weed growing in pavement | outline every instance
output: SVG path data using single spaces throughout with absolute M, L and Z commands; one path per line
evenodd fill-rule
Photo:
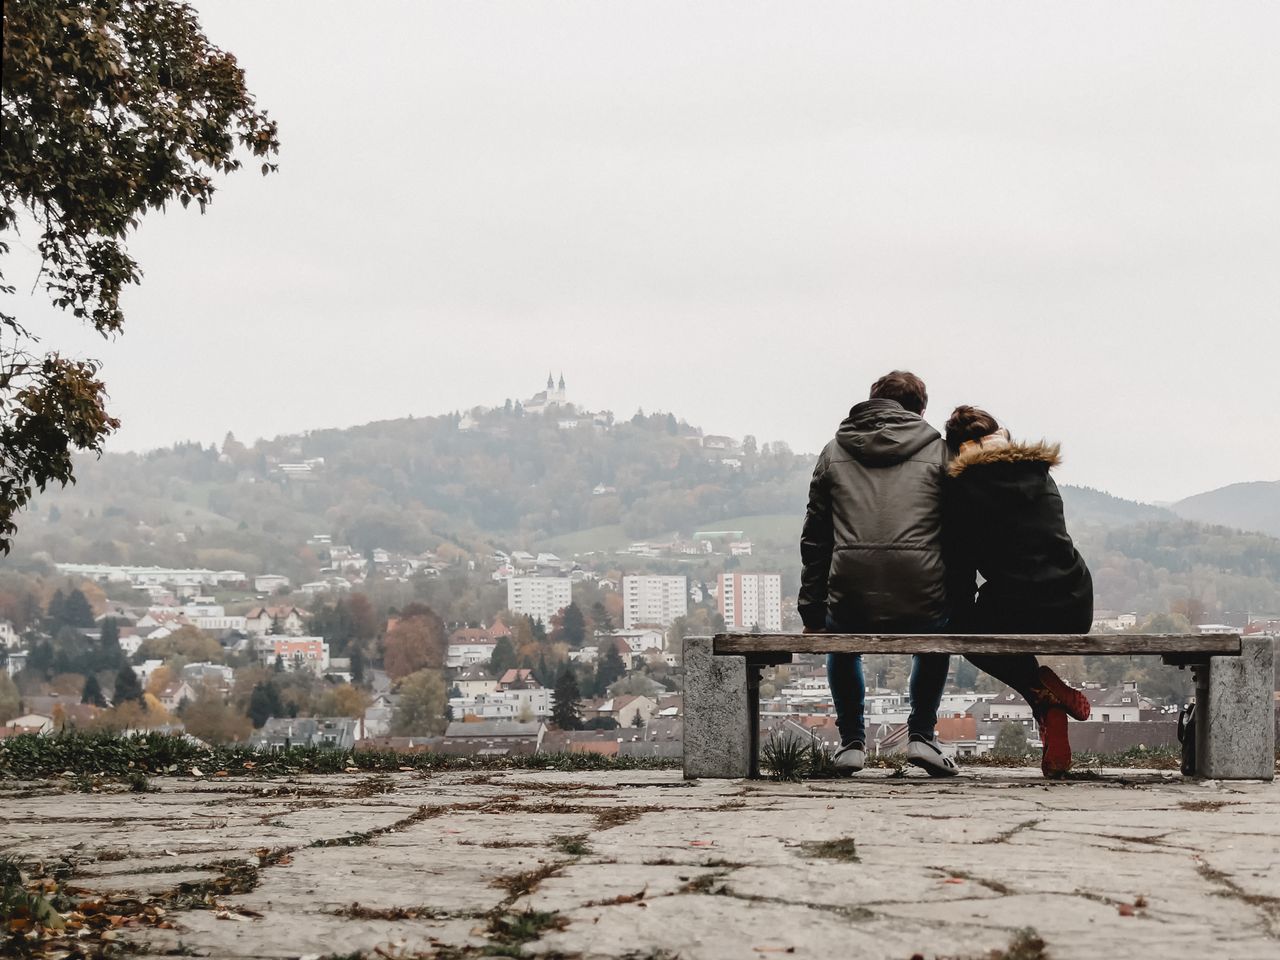
M 803 842 L 798 846 L 802 854 L 812 857 L 848 862 L 860 862 L 856 850 L 856 844 L 854 838 L 841 838 L 833 840 Z

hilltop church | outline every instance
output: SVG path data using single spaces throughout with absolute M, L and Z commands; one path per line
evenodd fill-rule
M 524 401 L 522 405 L 525 412 L 529 414 L 541 414 L 553 407 L 567 405 L 565 378 L 561 372 L 558 385 L 549 372 L 545 390 Z

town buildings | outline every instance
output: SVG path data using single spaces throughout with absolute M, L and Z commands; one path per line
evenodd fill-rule
M 685 576 L 640 575 L 623 577 L 623 608 L 625 629 L 630 630 L 640 626 L 668 626 L 680 617 L 686 616 L 688 611 L 688 582 Z
M 728 629 L 735 630 L 782 631 L 781 596 L 781 575 L 762 573 L 725 573 L 719 575 L 717 595 L 718 609 Z

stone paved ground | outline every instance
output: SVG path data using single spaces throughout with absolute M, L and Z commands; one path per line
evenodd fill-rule
M 683 782 L 676 771 L 299 777 L 293 780 L 163 779 L 156 793 L 64 793 L 49 784 L 6 784 L 0 791 L 0 848 L 27 861 L 57 861 L 78 897 L 102 897 L 112 911 L 153 901 L 173 928 L 122 926 L 117 942 L 145 952 L 224 957 L 523 955 L 554 957 L 737 958 L 770 956 L 887 958 L 1004 956 L 1023 928 L 1033 927 L 1054 959 L 1118 957 L 1280 957 L 1280 784 L 1184 782 L 1173 774 L 1104 771 L 1099 779 L 1046 784 L 1031 771 L 982 769 L 948 783 L 872 770 L 852 781 L 805 783 Z M 1025 936 L 1018 957 L 1042 955 Z

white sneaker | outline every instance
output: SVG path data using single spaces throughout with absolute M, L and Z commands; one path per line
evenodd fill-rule
M 847 776 L 862 770 L 865 764 L 865 750 L 863 744 L 856 742 L 841 746 L 832 759 L 833 764 L 840 775 Z
M 932 777 L 950 777 L 958 775 L 960 771 L 952 759 L 944 755 L 935 742 L 928 742 L 916 740 L 912 740 L 908 743 L 906 754 L 908 762 L 915 766 L 923 768 Z

